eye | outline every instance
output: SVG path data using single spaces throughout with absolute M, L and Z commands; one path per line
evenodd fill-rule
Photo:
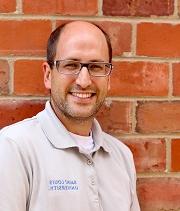
M 79 69 L 79 63 L 71 61 L 66 61 L 62 63 L 62 66 L 64 69 L 73 70 Z
M 90 70 L 95 71 L 100 71 L 104 69 L 104 65 L 102 64 L 90 64 L 89 66 Z

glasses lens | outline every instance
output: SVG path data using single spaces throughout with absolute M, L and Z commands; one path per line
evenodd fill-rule
M 90 63 L 88 67 L 89 69 L 90 74 L 94 76 L 104 76 L 109 75 L 109 74 L 111 70 L 111 65 L 107 63 L 108 64 L 104 63 Z
M 75 74 L 79 71 L 81 66 L 79 62 L 75 61 L 67 60 L 63 60 L 65 61 L 59 61 L 59 64 L 57 68 L 60 73 L 67 74 Z
M 90 74 L 90 75 L 95 76 L 106 76 L 110 74 L 111 70 L 111 64 L 109 63 L 96 62 L 88 63 L 82 63 L 78 61 L 68 60 L 57 60 L 56 62 L 55 60 L 56 67 L 59 73 L 70 75 L 77 74 L 75 75 L 79 74 L 80 71 L 84 66 L 89 69 L 88 70 Z

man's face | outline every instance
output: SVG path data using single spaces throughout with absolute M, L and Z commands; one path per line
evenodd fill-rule
M 107 94 L 108 89 L 109 85 L 109 76 L 103 77 L 96 77 L 90 76 L 86 67 L 83 67 L 78 75 L 68 75 L 60 74 L 57 70 L 55 66 L 50 73 L 49 81 L 45 84 L 47 88 L 51 89 L 51 103 L 55 111 L 58 116 L 65 116 L 72 119 L 81 120 L 87 120 L 95 115 L 101 106 L 104 101 Z M 109 62 L 108 48 L 105 37 L 99 29 L 92 25 L 87 23 L 77 22 L 79 23 L 73 23 L 65 28 L 61 35 L 57 45 L 57 50 L 55 60 L 74 60 L 82 62 Z

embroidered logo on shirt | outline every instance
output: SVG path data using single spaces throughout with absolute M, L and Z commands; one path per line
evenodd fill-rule
M 77 191 L 79 188 L 76 180 L 64 179 L 53 179 L 49 180 L 49 184 L 48 184 L 50 192 L 51 191 Z

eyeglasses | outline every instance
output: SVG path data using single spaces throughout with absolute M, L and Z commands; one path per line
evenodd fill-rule
M 111 73 L 112 69 L 112 65 L 111 63 L 101 62 L 93 62 L 83 63 L 78 61 L 70 60 L 57 60 L 52 63 L 56 66 L 56 67 L 59 73 L 67 75 L 78 75 L 83 67 L 85 67 L 87 68 L 90 75 L 92 76 L 99 77 L 103 77 L 107 76 Z

